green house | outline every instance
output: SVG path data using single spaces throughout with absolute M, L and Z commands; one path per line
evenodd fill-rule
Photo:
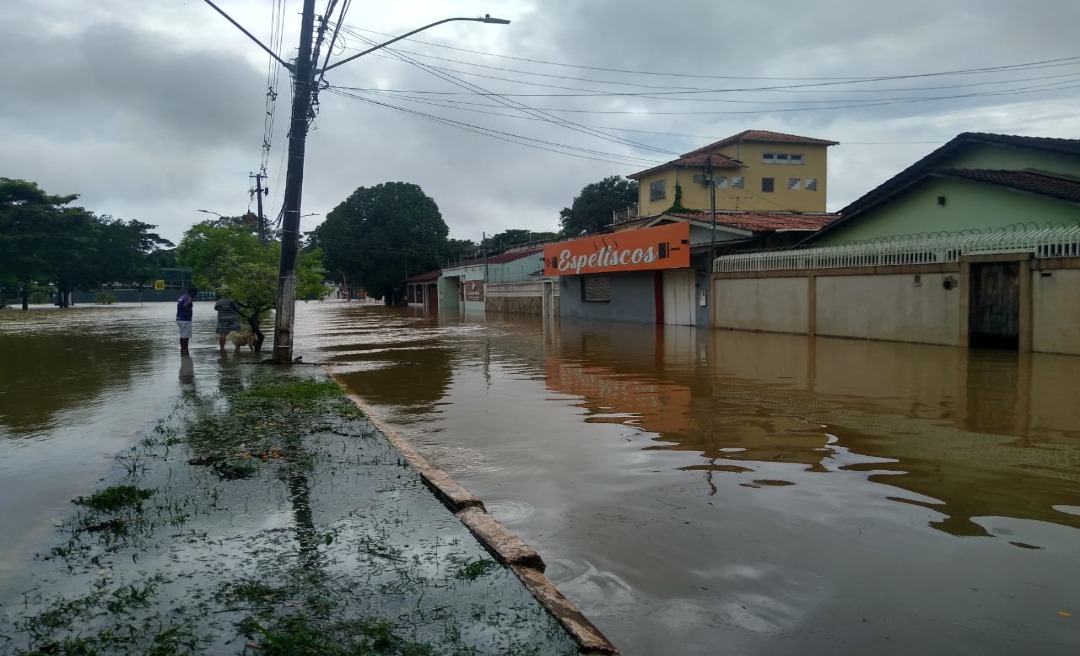
M 840 218 L 806 239 L 803 244 L 817 246 L 909 235 L 1080 225 L 1080 140 L 1002 135 L 983 133 L 962 133 L 911 166 L 841 210 Z

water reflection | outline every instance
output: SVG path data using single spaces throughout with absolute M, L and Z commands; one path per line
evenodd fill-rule
M 873 472 L 868 479 L 915 493 L 917 500 L 899 498 L 895 500 L 923 505 L 945 516 L 930 525 L 955 535 L 988 535 L 973 517 L 997 516 L 1048 521 L 1080 528 L 1080 518 L 1054 507 L 1080 504 L 1080 405 L 1065 398 L 1080 387 L 1080 366 L 1070 358 L 896 344 L 726 332 L 702 333 L 706 340 L 698 342 L 692 329 L 667 328 L 658 331 L 563 322 L 561 349 L 549 357 L 546 380 L 551 389 L 582 398 L 592 421 L 622 422 L 656 433 L 651 450 L 696 452 L 701 458 L 682 469 L 709 472 L 704 479 L 712 495 L 717 491 L 712 472 L 735 474 L 759 486 L 764 483 L 756 476 L 763 463 L 799 464 L 804 472 L 819 473 L 841 470 Z
M 187 353 L 183 353 L 180 357 L 179 380 L 183 385 L 185 389 L 193 389 L 195 380 L 194 362 L 191 356 Z
M 91 311 L 77 310 L 64 317 L 59 310 L 48 314 L 48 321 L 41 317 L 29 317 L 21 322 L 7 315 L 0 326 L 0 422 L 15 436 L 30 434 L 49 426 L 55 414 L 70 408 L 84 407 L 111 387 L 125 382 L 144 367 L 153 354 L 153 341 L 134 338 L 129 334 L 103 335 L 97 331 L 85 329 L 84 319 Z M 67 330 L 62 327 L 65 320 L 71 322 Z

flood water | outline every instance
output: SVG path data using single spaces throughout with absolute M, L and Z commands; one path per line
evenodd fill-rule
M 325 363 L 386 422 L 485 502 L 490 512 L 541 553 L 554 582 L 629 656 L 661 654 L 1078 654 L 1080 641 L 1080 358 L 685 328 L 543 320 L 529 317 L 432 316 L 419 311 L 330 302 L 297 305 L 296 355 Z M 0 314 L 0 521 L 0 579 L 21 553 L 50 538 L 39 518 L 66 512 L 69 500 L 104 474 L 114 453 L 184 385 L 205 385 L 217 375 L 211 311 L 196 312 L 194 383 L 181 382 L 171 304 Z

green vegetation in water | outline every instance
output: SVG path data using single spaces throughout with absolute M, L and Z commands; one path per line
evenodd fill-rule
M 108 305 L 115 304 L 117 300 L 116 296 L 110 293 L 102 292 L 95 295 L 94 303 L 100 305 Z
M 577 653 L 576 645 L 505 567 L 500 566 L 436 500 L 415 471 L 399 465 L 400 456 L 373 428 L 334 382 L 263 367 L 244 368 L 220 393 L 183 396 L 171 416 L 159 420 L 116 460 L 121 481 L 74 501 L 79 511 L 60 528 L 68 538 L 40 559 L 42 568 L 57 568 L 24 594 L 0 599 L 15 622 L 14 633 L 0 622 L 0 655 L 169 656 L 200 653 L 317 654 L 359 656 L 567 655 Z M 461 532 L 448 540 L 446 530 Z
M 74 504 L 87 507 L 101 512 L 114 513 L 127 508 L 139 509 L 142 503 L 154 495 L 157 490 L 149 489 L 142 489 L 132 486 L 124 485 L 110 487 L 96 492 L 88 497 L 79 497 L 73 500 Z
M 489 559 L 482 559 L 470 562 L 460 567 L 455 574 L 455 578 L 463 580 L 476 580 L 492 569 L 498 567 L 498 563 Z

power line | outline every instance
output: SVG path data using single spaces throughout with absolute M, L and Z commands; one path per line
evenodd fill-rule
M 880 75 L 844 77 L 808 77 L 792 76 L 782 77 L 711 75 L 633 70 L 604 67 L 599 67 L 532 59 L 468 49 L 413 39 L 409 39 L 415 43 L 452 50 L 505 59 L 573 69 L 620 73 L 629 75 L 703 79 L 742 80 L 766 80 L 845 81 L 849 82 L 887 80 L 987 72 L 996 72 L 1070 62 L 1080 62 L 1080 55 L 1046 60 L 995 66 L 892 76 Z M 349 27 L 351 31 L 385 35 L 378 32 Z
M 355 95 L 331 86 L 327 90 L 337 95 L 373 105 L 395 110 L 474 133 L 538 149 L 590 160 L 619 165 L 658 165 L 661 161 L 590 150 L 558 143 L 516 135 L 408 109 Z M 578 151 L 586 154 L 575 154 L 566 150 Z M 619 161 L 612 159 L 604 159 L 604 157 L 621 159 L 626 161 Z M 591 154 L 598 157 L 587 156 Z
M 674 152 L 625 139 L 587 128 L 563 118 L 536 109 L 494 93 L 448 74 L 442 72 L 438 69 L 418 62 L 391 49 L 386 50 L 405 61 L 446 81 L 475 93 L 483 94 L 506 106 L 546 120 L 557 125 L 604 140 L 634 146 L 642 149 L 665 154 L 676 154 Z

